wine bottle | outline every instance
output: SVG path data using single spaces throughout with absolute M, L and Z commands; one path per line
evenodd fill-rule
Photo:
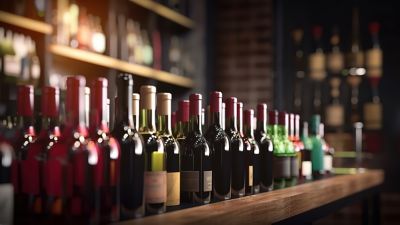
M 309 75 L 313 83 L 313 89 L 314 93 L 313 100 L 313 109 L 314 113 L 320 113 L 322 109 L 322 81 L 326 78 L 325 63 L 325 55 L 322 46 L 321 35 L 322 37 L 322 27 L 318 26 L 313 26 L 314 49 L 309 57 Z
M 221 124 L 222 108 L 222 93 L 217 91 L 211 93 L 210 98 L 210 114 L 211 112 L 210 121 L 210 125 L 206 132 L 205 137 L 209 145 L 212 161 L 212 170 L 213 198 L 216 200 L 226 200 L 231 198 L 231 170 L 232 162 L 230 149 L 230 145 L 228 137 L 224 131 Z
M 66 107 L 68 110 L 68 121 L 65 130 L 67 136 L 65 142 L 67 150 L 65 157 L 66 162 L 65 169 L 66 177 L 65 175 L 62 182 L 66 184 L 67 197 L 66 216 L 68 222 L 91 223 L 97 223 L 100 215 L 95 203 L 99 200 L 95 193 L 99 193 L 99 189 L 95 184 L 95 169 L 98 163 L 99 153 L 100 150 L 96 144 L 90 140 L 89 135 L 85 121 L 85 89 L 86 81 L 84 77 L 80 76 L 69 76 L 67 80 Z
M 172 135 L 171 126 L 171 103 L 172 95 L 169 93 L 157 93 L 157 104 L 158 126 L 157 133 L 158 137 L 162 139 L 164 144 L 164 151 L 166 152 L 167 160 L 166 164 L 167 174 L 167 206 L 175 206 L 180 204 L 180 149 L 178 143 Z
M 231 97 L 225 100 L 226 108 L 226 127 L 225 131 L 229 139 L 230 143 L 230 151 L 232 155 L 232 188 L 232 197 L 243 197 L 245 194 L 245 186 L 246 182 L 244 162 L 244 156 L 245 154 L 243 146 L 243 140 L 237 130 L 237 97 Z
M 19 117 L 19 130 L 15 140 L 14 139 L 15 158 L 12 164 L 12 175 L 15 197 L 15 209 L 16 221 L 27 219 L 33 206 L 33 202 L 28 201 L 33 198 L 37 192 L 39 179 L 37 179 L 39 176 L 38 162 L 35 158 L 41 149 L 32 148 L 32 145 L 35 141 L 37 137 L 33 124 L 34 98 L 34 93 L 33 86 L 29 85 L 23 85 L 18 87 L 17 102 L 17 113 Z
M 177 112 L 172 112 L 171 115 L 171 126 L 173 137 L 176 138 L 177 132 Z
M 245 159 L 247 171 L 246 176 L 247 180 L 246 185 L 246 194 L 256 194 L 260 192 L 260 152 L 259 146 L 255 140 L 254 135 L 254 127 L 253 123 L 254 115 L 254 109 L 244 110 L 244 140 L 246 148 L 246 159 Z
M 105 223 L 118 221 L 120 217 L 120 173 L 119 175 L 121 151 L 117 141 L 110 133 L 106 120 L 107 109 L 106 106 L 108 82 L 106 78 L 97 78 L 92 85 L 91 92 L 91 100 L 90 104 L 91 108 L 90 119 L 90 133 L 92 140 L 96 143 L 99 148 L 98 157 L 98 162 L 95 168 L 95 182 L 96 190 L 99 190 L 98 204 L 100 205 L 100 222 Z
M 312 170 L 313 178 L 319 179 L 324 173 L 324 155 L 322 147 L 322 143 L 320 133 L 320 116 L 318 115 L 313 115 L 310 122 L 311 126 L 311 139 L 312 145 L 311 154 Z
M 324 138 L 324 132 L 325 134 L 324 128 L 324 124 L 320 122 L 319 131 L 321 139 L 322 146 L 324 157 L 323 155 L 324 167 L 324 171 L 329 174 L 330 173 L 332 172 L 333 164 L 333 148 L 330 147 Z
M 155 117 L 156 91 L 156 87 L 147 85 L 140 87 L 141 102 L 141 107 L 140 128 L 139 132 L 143 137 L 145 150 L 147 154 L 147 158 L 145 174 L 145 192 L 146 212 L 150 214 L 156 214 L 165 212 L 166 208 L 167 194 L 167 185 L 166 162 L 166 156 L 164 148 L 164 144 L 160 138 L 156 136 Z
M 209 203 L 211 199 L 213 175 L 212 170 L 212 161 L 210 149 L 205 138 L 202 136 L 201 121 L 201 115 L 202 95 L 198 94 L 192 94 L 190 97 L 190 119 L 189 132 L 186 139 L 185 144 L 182 149 L 182 196 L 185 196 L 185 201 L 192 203 L 196 203 L 205 204 Z
M 261 180 L 260 187 L 261 191 L 268 191 L 272 190 L 273 186 L 273 151 L 274 147 L 269 135 L 267 132 L 267 104 L 263 103 L 259 103 L 257 107 L 257 125 L 254 136 L 257 143 L 259 147 L 260 153 L 260 182 Z
M 280 180 L 286 186 L 292 186 L 293 182 L 291 174 L 292 169 L 291 168 L 291 157 L 295 156 L 293 145 L 290 141 L 288 137 L 289 117 L 288 113 L 282 111 L 278 113 L 278 134 L 277 138 L 280 139 L 281 144 L 281 148 L 274 148 L 274 171 L 280 171 L 274 174 L 275 183 L 279 185 Z M 295 171 L 298 167 L 294 169 Z
M 302 137 L 301 139 L 304 145 L 304 148 L 302 152 L 301 150 L 301 177 L 305 179 L 310 180 L 312 177 L 312 164 L 311 159 L 312 143 L 311 139 L 309 136 L 308 122 L 304 122 L 303 125 Z
M 245 180 L 245 193 L 246 195 L 250 195 L 254 194 L 253 181 L 253 163 L 252 159 L 253 159 L 252 147 L 248 139 L 245 137 L 243 129 L 243 102 L 238 102 L 237 105 L 236 115 L 237 119 L 237 123 L 238 133 L 242 139 L 243 140 L 244 158 Z
M 192 196 L 190 192 L 184 190 L 188 189 L 185 187 L 187 179 L 186 178 L 186 172 L 183 172 L 191 169 L 190 165 L 186 167 L 186 162 L 188 162 L 184 159 L 186 156 L 185 152 L 186 146 L 186 140 L 189 130 L 189 101 L 187 100 L 180 100 L 178 104 L 177 119 L 177 130 L 176 139 L 179 144 L 181 151 L 182 149 L 181 164 L 182 169 L 181 178 L 181 201 L 184 202 L 192 202 Z
M 121 219 L 127 219 L 145 216 L 145 208 L 144 175 L 146 167 L 146 154 L 143 140 L 136 128 L 135 121 L 131 112 L 139 109 L 135 104 L 139 97 L 138 95 L 133 95 L 133 82 L 132 75 L 128 74 L 120 74 L 116 79 L 117 90 L 116 113 L 114 129 L 112 133 L 118 142 L 121 149 L 120 164 L 120 168 L 118 172 L 120 177 L 120 215 Z
M 300 153 L 301 147 L 296 135 L 295 134 L 296 127 L 295 120 L 295 114 L 291 113 L 289 115 L 289 121 L 288 138 L 292 145 L 293 146 L 293 150 L 290 156 L 290 174 L 291 178 L 293 181 L 297 180 L 297 179 L 299 175 L 299 163 Z

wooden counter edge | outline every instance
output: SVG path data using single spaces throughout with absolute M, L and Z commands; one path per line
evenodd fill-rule
M 139 219 L 120 222 L 119 225 L 130 225 L 139 224 L 143 225 L 152 224 L 158 224 L 167 225 L 172 224 L 176 225 L 183 224 L 246 224 L 269 224 L 286 219 L 299 214 L 340 199 L 370 188 L 382 184 L 384 179 L 384 172 L 381 170 L 367 170 L 363 172 L 351 175 L 342 175 L 283 189 L 232 200 L 181 210 L 160 215 L 152 216 Z

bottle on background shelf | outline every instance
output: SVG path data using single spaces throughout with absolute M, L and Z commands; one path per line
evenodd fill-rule
M 296 28 L 292 33 L 292 36 L 295 47 L 294 57 L 295 73 L 294 80 L 293 103 L 293 108 L 294 112 L 298 113 L 302 113 L 303 109 L 303 103 L 302 94 L 304 82 L 304 80 L 306 73 L 306 59 L 303 47 L 304 31 L 304 30 L 300 28 Z
M 120 217 L 120 170 L 121 150 L 117 140 L 111 135 L 106 121 L 107 109 L 106 105 L 108 82 L 106 78 L 97 78 L 92 85 L 91 90 L 90 113 L 90 135 L 92 140 L 96 143 L 99 148 L 98 155 L 98 162 L 95 168 L 95 185 L 100 197 L 97 199 L 97 204 L 100 205 L 100 222 L 106 223 L 118 221 Z
M 276 109 L 272 111 L 269 111 L 269 127 L 268 129 L 271 140 L 273 147 L 273 169 L 272 167 L 273 175 L 273 180 L 274 188 L 283 188 L 285 184 L 285 177 L 288 177 L 290 173 L 289 160 L 286 159 L 285 154 L 285 146 L 282 141 L 281 134 L 281 129 L 279 123 L 279 113 Z M 278 159 L 277 155 L 281 156 Z
M 310 126 L 311 133 L 310 137 L 312 145 L 311 152 L 312 172 L 313 178 L 319 179 L 320 178 L 324 175 L 325 171 L 324 170 L 324 157 L 323 146 L 320 134 L 320 116 L 318 115 L 314 115 L 311 117 Z
M 145 175 L 145 195 L 146 213 L 151 214 L 158 214 L 166 211 L 167 193 L 167 186 L 166 155 L 164 145 L 161 139 L 156 135 L 155 118 L 156 92 L 156 86 L 145 85 L 140 87 L 141 102 L 140 100 L 141 108 L 140 127 L 139 131 L 143 138 L 144 142 L 144 146 L 147 156 Z
M 182 196 L 185 196 L 184 200 L 187 202 L 205 204 L 210 203 L 211 199 L 213 176 L 211 152 L 206 140 L 202 134 L 201 123 L 201 117 L 202 95 L 198 94 L 192 94 L 190 97 L 190 119 L 189 132 L 182 150 Z
M 232 158 L 230 149 L 230 145 L 228 137 L 224 131 L 222 127 L 221 118 L 223 114 L 222 107 L 222 93 L 217 91 L 211 93 L 210 98 L 210 125 L 206 132 L 205 137 L 209 145 L 212 161 L 212 170 L 213 198 L 216 200 L 226 200 L 231 198 L 231 174 Z
M 254 136 L 257 143 L 259 147 L 260 153 L 260 161 L 259 159 L 260 167 L 260 191 L 268 191 L 272 190 L 273 186 L 273 151 L 274 147 L 272 142 L 270 136 L 267 131 L 268 130 L 267 123 L 267 104 L 263 103 L 259 103 L 257 107 L 257 126 L 255 130 Z
M 230 149 L 232 160 L 232 167 L 231 165 L 232 173 L 232 182 L 231 180 L 232 197 L 243 197 L 245 194 L 245 189 L 246 179 L 245 175 L 246 171 L 244 165 L 245 153 L 243 144 L 243 140 L 238 132 L 237 127 L 237 97 L 231 97 L 225 100 L 226 108 L 226 127 L 225 131 L 229 139 L 230 143 Z
M 291 172 L 290 170 L 291 175 L 291 179 L 296 180 L 297 180 L 299 176 L 300 158 L 301 158 L 300 153 L 302 148 L 302 144 L 300 140 L 298 135 L 299 133 L 299 123 L 295 123 L 300 119 L 295 117 L 299 115 L 296 115 L 290 112 L 289 117 L 289 121 L 288 138 L 291 143 L 292 143 L 293 149 L 294 151 L 290 157 L 290 166 Z
M 260 175 L 261 171 L 260 164 L 261 157 L 260 153 L 260 149 L 255 139 L 254 134 L 254 122 L 253 124 L 254 116 L 254 109 L 244 110 L 244 130 L 243 137 L 245 145 L 246 154 L 245 158 L 246 174 L 246 194 L 250 195 L 252 194 L 256 194 L 260 192 Z
M 158 121 L 157 136 L 163 140 L 164 146 L 164 150 L 166 154 L 167 186 L 167 206 L 175 206 L 180 204 L 180 148 L 176 140 L 172 135 L 171 126 L 171 103 L 172 95 L 169 93 L 157 93 L 157 113 Z
M 118 142 L 121 149 L 120 164 L 120 168 L 119 172 L 120 178 L 120 216 L 121 220 L 141 217 L 145 215 L 145 201 L 144 178 L 146 167 L 146 154 L 143 140 L 137 129 L 136 121 L 132 115 L 132 109 L 137 116 L 138 107 L 136 104 L 139 100 L 139 95 L 133 93 L 133 82 L 132 75 L 128 74 L 120 74 L 117 78 L 116 83 L 118 87 L 117 91 L 116 110 L 114 129 L 112 133 Z

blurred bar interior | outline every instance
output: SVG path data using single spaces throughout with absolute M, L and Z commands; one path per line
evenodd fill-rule
M 172 92 L 172 112 L 178 111 L 178 100 L 187 99 L 191 93 L 202 93 L 204 108 L 210 102 L 209 93 L 215 90 L 221 91 L 225 97 L 235 96 L 244 105 L 244 109 L 257 109 L 257 103 L 267 103 L 269 110 L 284 111 L 300 115 L 301 123 L 311 120 L 313 114 L 319 114 L 324 125 L 320 128 L 325 141 L 326 152 L 333 157 L 331 170 L 333 174 L 350 174 L 358 168 L 383 169 L 385 174 L 380 201 L 381 219 L 382 224 L 400 224 L 400 182 L 398 178 L 400 154 L 400 78 L 397 74 L 400 48 L 400 4 L 395 1 L 361 0 L 320 1 L 314 0 L 213 0 L 200 1 L 192 0 L 101 0 L 96 1 L 76 0 L 16 0 L 0 2 L 0 97 L 1 132 L 5 132 L 6 127 L 16 123 L 18 85 L 34 85 L 34 126 L 38 134 L 42 127 L 41 102 L 44 86 L 60 87 L 59 119 L 61 123 L 66 120 L 69 110 L 66 105 L 66 80 L 68 75 L 83 75 L 88 85 L 100 77 L 108 78 L 109 111 L 106 116 L 111 131 L 115 124 L 115 98 L 117 94 L 116 77 L 120 72 L 133 74 L 133 92 L 138 93 L 140 85 L 155 85 L 158 92 Z M 355 224 L 361 221 L 363 204 L 357 202 L 318 220 L 314 224 Z M 90 117 L 88 112 L 84 120 L 89 123 Z

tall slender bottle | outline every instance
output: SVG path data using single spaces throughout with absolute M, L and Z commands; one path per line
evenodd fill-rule
M 269 135 L 267 132 L 267 104 L 263 103 L 259 103 L 257 107 L 257 127 L 254 136 L 260 150 L 260 181 L 261 181 L 260 185 L 261 191 L 268 191 L 272 190 L 273 186 L 273 153 L 274 147 Z
M 90 134 L 93 141 L 97 144 L 100 149 L 98 153 L 98 161 L 95 172 L 95 184 L 98 188 L 100 197 L 98 202 L 100 206 L 100 222 L 106 223 L 109 222 L 118 221 L 120 217 L 120 176 L 119 172 L 120 168 L 120 163 L 121 151 L 117 140 L 112 136 L 110 134 L 109 128 L 106 121 L 107 109 L 106 105 L 108 82 L 106 78 L 97 78 L 92 85 L 91 91 Z
M 254 194 L 260 193 L 260 161 L 261 157 L 259 147 L 254 137 L 254 126 L 253 122 L 254 116 L 254 109 L 244 110 L 244 139 L 248 144 L 246 154 L 246 160 L 245 160 L 247 168 L 246 173 L 247 180 L 246 189 L 246 194 L 250 194 L 252 190 Z M 250 146 L 250 151 L 248 148 Z
M 139 105 L 140 99 L 140 94 L 137 93 L 133 93 L 132 96 L 132 105 L 133 123 L 133 127 L 138 133 L 139 129 L 139 122 L 140 112 L 139 114 L 140 109 Z
M 292 32 L 292 36 L 294 44 L 295 49 L 293 63 L 294 61 L 295 75 L 293 79 L 294 83 L 293 96 L 293 110 L 297 113 L 302 113 L 303 109 L 303 97 L 302 93 L 304 84 L 304 80 L 306 73 L 306 60 L 305 53 L 303 47 L 304 33 L 303 29 L 299 28 L 297 28 Z
M 324 155 L 322 147 L 322 143 L 320 133 L 320 116 L 318 115 L 313 115 L 310 122 L 311 126 L 311 137 L 312 146 L 311 153 L 312 171 L 313 177 L 318 179 L 319 178 L 324 174 Z
M 137 126 L 132 115 L 132 110 L 134 111 L 135 107 L 132 107 L 133 88 L 133 80 L 131 74 L 120 74 L 117 78 L 116 83 L 118 88 L 117 90 L 116 113 L 114 129 L 112 133 L 120 145 L 121 151 L 119 176 L 120 174 L 120 215 L 121 219 L 126 219 L 144 216 L 145 212 L 144 175 L 146 166 L 146 154 L 143 141 L 141 136 L 137 130 Z M 140 98 L 137 95 L 134 99 Z
M 33 86 L 29 85 L 23 85 L 18 87 L 17 102 L 17 113 L 19 117 L 19 130 L 16 141 L 14 139 L 15 160 L 13 160 L 13 165 L 12 176 L 14 188 L 15 200 L 15 207 L 16 223 L 21 219 L 26 219 L 33 206 L 33 202 L 28 201 L 34 197 L 38 187 L 39 178 L 38 162 L 36 158 L 41 149 L 35 148 L 31 148 L 36 139 L 36 133 L 33 125 L 34 95 Z M 28 179 L 32 179 L 30 183 Z
M 238 101 L 237 106 L 237 122 L 238 132 L 243 141 L 244 157 L 245 180 L 245 193 L 246 195 L 250 195 L 254 194 L 253 179 L 253 159 L 254 149 L 252 149 L 252 145 L 248 139 L 245 135 L 243 129 L 243 103 Z
M 171 126 L 171 103 L 172 95 L 169 93 L 157 93 L 157 104 L 158 124 L 157 133 L 158 137 L 162 139 L 164 144 L 164 149 L 166 153 L 167 159 L 166 165 L 167 173 L 167 206 L 175 206 L 180 204 L 180 148 L 176 140 L 172 135 Z
M 65 130 L 67 134 L 65 142 L 67 149 L 66 161 L 67 163 L 65 168 L 67 176 L 64 176 L 64 181 L 66 184 L 67 201 L 66 216 L 68 222 L 91 223 L 95 223 L 99 217 L 99 211 L 95 204 L 97 200 L 98 187 L 95 186 L 95 171 L 98 161 L 98 154 L 99 150 L 97 145 L 89 139 L 89 134 L 85 122 L 85 112 L 84 103 L 85 87 L 86 81 L 84 77 L 80 76 L 69 76 L 67 80 L 66 108 L 68 109 L 68 121 Z
M 147 85 L 140 87 L 141 102 L 140 133 L 143 137 L 144 141 L 145 150 L 147 154 L 147 158 L 145 176 L 145 192 L 146 212 L 150 214 L 156 214 L 166 212 L 167 190 L 166 154 L 164 148 L 164 144 L 161 138 L 157 137 L 156 133 L 155 120 L 156 91 L 156 87 Z
M 245 153 L 243 144 L 243 140 L 240 135 L 237 129 L 237 97 L 231 97 L 225 100 L 226 108 L 226 127 L 225 131 L 230 141 L 230 149 L 232 156 L 232 197 L 241 197 L 245 195 L 245 185 L 246 183 L 244 159 Z
M 303 124 L 303 128 L 302 135 L 301 139 L 304 145 L 304 149 L 301 153 L 301 162 L 302 160 L 301 167 L 301 177 L 308 180 L 313 178 L 312 177 L 312 167 L 311 156 L 312 146 L 312 142 L 309 136 L 309 129 L 308 122 L 304 122 Z
M 192 94 L 190 97 L 190 121 L 189 130 L 182 153 L 182 192 L 185 193 L 186 200 L 191 203 L 197 203 L 206 204 L 210 202 L 212 190 L 212 166 L 211 153 L 206 140 L 202 135 L 201 122 L 201 117 L 202 95 L 198 94 Z
M 222 93 L 217 91 L 211 93 L 210 98 L 210 125 L 206 132 L 205 137 L 209 145 L 211 151 L 213 182 L 212 180 L 213 188 L 213 198 L 216 200 L 226 200 L 231 198 L 231 169 L 232 163 L 229 140 L 221 125 L 222 107 Z
M 274 169 L 281 172 L 274 175 L 275 181 L 285 179 L 284 184 L 286 186 L 292 186 L 293 184 L 291 177 L 291 157 L 295 156 L 293 145 L 291 141 L 289 140 L 288 135 L 289 121 L 289 117 L 288 113 L 284 112 L 279 112 L 278 117 L 278 139 L 280 139 L 281 145 L 282 148 L 274 148 L 274 157 L 275 155 L 274 161 L 275 165 Z
M 190 192 L 185 190 L 189 188 L 185 187 L 187 183 L 187 177 L 186 179 L 187 173 L 183 171 L 191 170 L 189 169 L 192 167 L 187 167 L 186 164 L 187 160 L 185 160 L 185 157 L 187 157 L 185 150 L 186 148 L 186 140 L 189 130 L 189 101 L 187 100 L 180 100 L 178 104 L 177 121 L 177 130 L 176 139 L 179 144 L 181 151 L 181 168 L 182 172 L 181 173 L 181 201 L 184 202 L 192 202 L 192 196 Z

